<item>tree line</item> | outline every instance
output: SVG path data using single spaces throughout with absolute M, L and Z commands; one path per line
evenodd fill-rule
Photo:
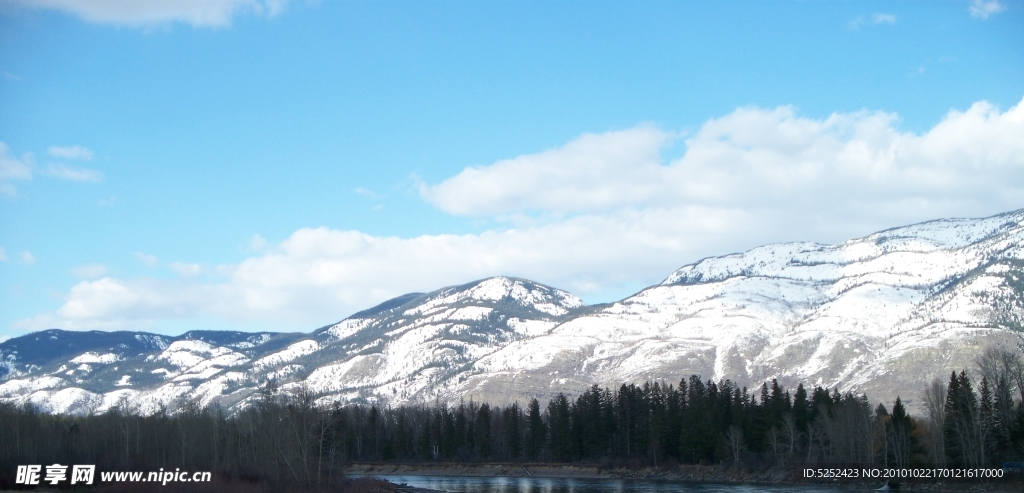
M 675 383 L 624 384 L 615 389 L 592 386 L 574 397 L 562 393 L 544 404 L 536 399 L 504 406 L 466 402 L 390 407 L 371 405 L 316 406 L 318 396 L 304 386 L 284 392 L 269 384 L 251 405 L 232 414 L 188 400 L 152 415 L 141 415 L 125 400 L 101 415 L 77 416 L 46 414 L 28 405 L 0 404 L 0 465 L 8 476 L 21 464 L 96 464 L 99 470 L 156 470 L 162 467 L 259 479 L 308 490 L 326 489 L 341 482 L 343 465 L 352 462 L 585 462 L 611 466 L 670 466 L 681 464 L 785 465 L 799 463 L 856 463 L 892 466 L 927 465 L 998 466 L 1004 461 L 1020 461 L 1024 455 L 1024 365 L 1016 349 L 993 349 L 978 360 L 978 382 L 965 371 L 952 374 L 947 382 L 934 381 L 923 393 L 927 416 L 911 417 L 899 397 L 888 407 L 882 403 L 873 406 L 866 396 L 819 387 L 786 389 L 775 379 L 752 390 L 725 379 L 715 382 L 695 375 Z

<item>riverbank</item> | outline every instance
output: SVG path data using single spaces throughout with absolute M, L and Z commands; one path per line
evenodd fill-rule
M 368 463 L 370 464 L 351 464 L 345 467 L 345 473 L 351 475 L 396 475 L 483 477 L 529 477 L 597 479 L 618 477 L 595 466 L 563 465 L 519 463 L 477 463 L 473 464 L 453 463 L 393 464 Z
M 562 465 L 538 463 L 430 463 L 416 464 L 366 463 L 348 465 L 345 469 L 346 474 L 360 476 L 405 476 L 547 478 L 598 479 L 626 479 L 646 481 L 673 481 L 697 483 L 788 485 L 826 485 L 861 490 L 878 488 L 884 484 L 884 480 L 856 481 L 839 483 L 806 481 L 794 477 L 794 470 L 790 468 L 769 468 L 758 471 L 720 465 L 716 466 L 684 465 L 662 468 L 620 468 L 578 464 Z M 962 482 L 904 483 L 902 489 L 906 491 L 933 491 L 937 492 L 954 491 L 1022 491 L 1020 480 L 1013 482 L 964 483 Z
M 675 481 L 730 483 L 788 483 L 792 482 L 792 468 L 775 468 L 762 471 L 749 471 L 722 466 L 683 465 L 670 468 L 614 468 L 578 464 L 562 465 L 538 463 L 434 463 L 412 464 L 369 463 L 348 465 L 345 469 L 346 474 L 357 475 L 398 475 L 481 477 L 532 477 L 553 478 L 658 480 Z

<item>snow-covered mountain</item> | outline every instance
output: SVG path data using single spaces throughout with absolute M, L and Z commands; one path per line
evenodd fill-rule
M 468 398 L 499 403 L 580 391 L 591 384 L 610 385 L 657 378 L 673 382 L 693 374 L 753 385 L 775 377 L 789 387 L 799 382 L 866 392 L 873 400 L 891 400 L 900 394 L 912 407 L 926 381 L 972 366 L 974 358 L 989 344 L 1018 344 L 1024 332 L 1024 214 L 1023 210 L 987 218 L 938 220 L 885 231 L 835 245 L 804 243 L 768 245 L 742 253 L 705 259 L 677 270 L 661 283 L 611 305 L 588 307 L 569 293 L 523 279 L 497 277 L 432 292 L 399 297 L 308 334 L 193 332 L 174 338 L 134 332 L 68 332 L 50 329 L 0 343 L 0 400 L 35 403 L 54 412 L 92 412 L 125 405 L 149 414 L 164 406 L 172 410 L 184 399 L 233 407 L 244 404 L 270 381 L 282 388 L 305 385 L 319 395 L 322 403 L 382 401 L 394 404 Z
M 146 414 L 158 411 L 162 406 L 172 410 L 185 399 L 231 407 L 242 405 L 270 382 L 285 388 L 305 383 L 320 394 L 323 403 L 386 400 L 390 402 L 426 401 L 452 395 L 463 375 L 479 359 L 515 341 L 544 334 L 585 307 L 580 299 L 566 292 L 521 279 L 497 277 L 423 294 L 413 293 L 398 297 L 308 334 L 217 332 L 191 332 L 175 338 L 135 332 L 70 332 L 53 329 L 12 339 L 0 344 L 0 400 L 34 403 L 52 412 L 101 412 L 113 406 L 128 406 Z
M 1016 346 L 1021 341 L 1024 312 L 1024 210 L 983 219 L 939 220 L 885 231 L 835 245 L 797 243 L 762 246 L 744 253 L 705 259 L 677 270 L 662 283 L 605 308 L 574 318 L 541 336 L 517 342 L 479 360 L 460 390 L 496 400 L 509 388 L 538 395 L 579 389 L 589 382 L 612 383 L 664 378 L 675 382 L 683 375 L 695 374 L 753 385 L 775 377 L 790 388 L 800 382 L 865 392 L 873 399 L 893 400 L 898 395 L 913 406 L 927 381 L 947 378 L 952 369 L 974 368 L 974 359 L 988 345 L 1000 343 Z

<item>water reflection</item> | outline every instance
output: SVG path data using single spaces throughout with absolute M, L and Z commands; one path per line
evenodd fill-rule
M 406 484 L 410 486 L 454 493 L 665 493 L 669 492 L 686 493 L 753 493 L 757 492 L 780 493 L 817 493 L 841 491 L 849 492 L 856 490 L 798 485 L 748 485 L 691 483 L 664 481 L 649 481 L 618 479 L 585 479 L 563 478 L 510 477 L 420 476 L 416 475 L 384 475 L 378 476 L 398 484 Z

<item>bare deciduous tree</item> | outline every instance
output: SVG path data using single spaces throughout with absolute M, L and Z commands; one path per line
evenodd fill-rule
M 923 392 L 923 399 L 927 411 L 928 445 L 928 452 L 931 459 L 936 465 L 944 465 L 946 458 L 944 443 L 945 411 L 947 386 L 937 378 L 926 386 Z
M 736 424 L 729 426 L 725 433 L 726 446 L 734 464 L 739 464 L 742 453 L 745 447 L 742 428 Z

